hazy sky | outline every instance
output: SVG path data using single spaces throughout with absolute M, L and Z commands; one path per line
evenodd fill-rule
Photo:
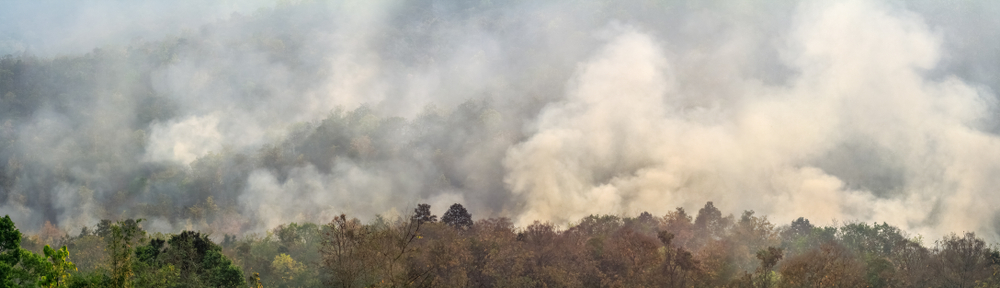
M 0 12 L 0 55 L 25 52 L 40 56 L 52 56 L 85 53 L 95 48 L 112 45 L 127 45 L 131 40 L 140 39 L 154 41 L 170 34 L 177 34 L 186 29 L 196 29 L 205 24 L 227 19 L 234 13 L 248 15 L 261 8 L 272 8 L 277 1 L 267 0 L 243 0 L 197 1 L 193 0 L 165 1 L 86 0 L 78 1 L 16 1 L 5 1 Z

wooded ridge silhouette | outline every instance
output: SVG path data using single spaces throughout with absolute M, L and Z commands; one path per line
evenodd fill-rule
M 146 233 L 141 220 L 103 221 L 93 229 L 85 228 L 79 234 L 48 238 L 20 233 L 8 216 L 0 220 L 0 282 L 7 286 L 86 287 L 566 287 L 993 287 L 1000 284 L 1000 251 L 971 232 L 949 235 L 932 243 L 887 224 L 850 222 L 837 226 L 819 227 L 802 218 L 778 227 L 752 211 L 744 211 L 739 218 L 721 213 L 710 201 L 692 218 L 682 207 L 660 217 L 644 212 L 637 216 L 592 215 L 562 229 L 540 221 L 525 227 L 517 227 L 507 218 L 472 219 L 460 204 L 452 205 L 446 221 L 436 221 L 437 216 L 429 214 L 430 205 L 418 204 L 412 215 L 390 219 L 379 216 L 367 224 L 343 214 L 324 224 L 286 223 L 264 233 L 238 236 L 224 235 L 218 244 L 199 232 L 183 231 L 178 234 Z

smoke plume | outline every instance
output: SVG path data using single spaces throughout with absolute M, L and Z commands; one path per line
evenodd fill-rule
M 430 203 L 439 215 L 452 203 L 462 202 L 476 218 L 508 216 L 523 225 L 537 220 L 565 224 L 592 214 L 664 214 L 678 206 L 693 210 L 711 200 L 723 211 L 753 210 L 781 224 L 802 216 L 822 225 L 840 221 L 882 221 L 925 236 L 973 230 L 997 239 L 1000 225 L 994 188 L 1000 186 L 1000 122 L 997 104 L 1000 41 L 988 36 L 1000 32 L 1000 3 L 971 0 L 942 7 L 934 1 L 839 1 L 816 3 L 805 1 L 485 1 L 359 1 L 345 0 L 240 4 L 130 4 L 90 1 L 53 9 L 45 2 L 18 3 L 0 19 L 0 52 L 9 53 L 0 67 L 3 175 L 0 182 L 0 211 L 30 230 L 48 220 L 71 232 L 105 218 L 146 217 L 153 230 L 197 229 L 230 234 L 265 230 L 290 221 L 324 221 L 343 212 L 362 217 L 405 214 L 417 203 Z

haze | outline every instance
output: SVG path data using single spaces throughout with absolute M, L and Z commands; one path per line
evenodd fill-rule
M 48 221 L 70 232 L 104 219 L 145 218 L 151 231 L 199 230 L 230 234 L 261 231 L 292 221 L 327 221 L 342 212 L 364 218 L 401 214 L 416 203 L 430 203 L 438 215 L 453 203 L 463 203 L 476 218 L 506 216 L 523 226 L 537 220 L 565 225 L 592 214 L 662 215 L 680 206 L 693 212 L 710 200 L 723 211 L 753 210 L 783 224 L 802 216 L 822 226 L 837 221 L 884 222 L 934 239 L 949 232 L 975 231 L 993 241 L 999 238 L 1000 124 L 997 107 L 1000 72 L 1000 1 L 462 1 L 343 1 L 269 2 L 264 1 L 139 3 L 116 1 L 16 1 L 0 12 L 0 54 L 9 54 L 1 74 L 0 214 L 8 214 L 27 232 Z

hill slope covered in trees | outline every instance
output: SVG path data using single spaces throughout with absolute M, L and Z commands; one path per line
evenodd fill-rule
M 998 287 L 1000 253 L 989 242 L 1000 240 L 1000 96 L 1000 21 L 1000 1 L 736 1 L 624 0 L 482 1 L 310 0 L 273 3 L 181 1 L 129 4 L 105 0 L 83 0 L 61 8 L 43 0 L 0 3 L 0 115 L 0 235 L 0 286 L 147 287 L 335 286 L 510 287 Z M 93 20 L 140 24 L 100 28 Z M 71 43 L 101 43 L 67 48 Z
M 323 220 L 344 212 L 366 220 L 374 214 L 397 215 L 416 202 L 443 207 L 459 201 L 486 218 L 509 217 L 520 227 L 539 220 L 565 225 L 595 214 L 664 213 L 673 206 L 692 208 L 716 199 L 741 199 L 716 203 L 729 210 L 751 209 L 786 222 L 802 215 L 826 225 L 829 219 L 881 221 L 937 238 L 953 230 L 976 231 L 988 239 L 997 239 L 994 187 L 1000 186 L 1000 153 L 997 42 L 981 36 L 1000 29 L 993 16 L 1000 6 L 992 2 L 964 2 L 946 7 L 928 1 L 837 1 L 820 4 L 792 1 L 739 5 L 724 1 L 431 1 L 283 1 L 248 13 L 247 6 L 224 14 L 219 4 L 199 15 L 229 15 L 163 26 L 157 33 L 60 54 L 56 48 L 7 43 L 25 34 L 0 35 L 0 49 L 24 48 L 0 57 L 0 210 L 33 233 L 47 225 L 71 232 L 105 219 L 146 218 L 145 229 L 158 232 L 197 230 L 216 235 L 266 231 L 284 223 Z M 47 9 L 45 2 L 17 3 L 18 11 L 0 22 L 51 13 L 92 13 L 127 18 L 183 19 L 187 14 L 123 13 L 152 6 L 116 5 L 90 0 L 89 10 Z M 30 28 L 41 31 L 62 25 L 54 23 Z M 186 11 L 188 6 L 157 11 Z
M 218 245 L 204 234 L 187 230 L 178 234 L 146 234 L 139 221 L 102 222 L 93 229 L 85 229 L 78 235 L 43 239 L 38 235 L 19 235 L 9 217 L 3 218 L 1 235 L 4 283 L 51 285 L 62 287 L 291 287 L 994 287 L 1000 284 L 1000 252 L 973 233 L 946 236 L 931 243 L 886 224 L 854 222 L 825 227 L 815 226 L 803 217 L 780 227 L 751 211 L 725 216 L 710 201 L 693 216 L 681 208 L 660 217 L 645 212 L 635 217 L 591 216 L 564 228 L 541 222 L 518 228 L 507 218 L 481 219 L 472 223 L 472 215 L 460 204 L 452 205 L 440 222 L 423 203 L 407 218 L 390 219 L 378 217 L 366 224 L 342 214 L 326 224 L 288 223 L 262 234 L 240 237 L 225 235 Z M 41 249 L 46 257 L 34 254 Z

